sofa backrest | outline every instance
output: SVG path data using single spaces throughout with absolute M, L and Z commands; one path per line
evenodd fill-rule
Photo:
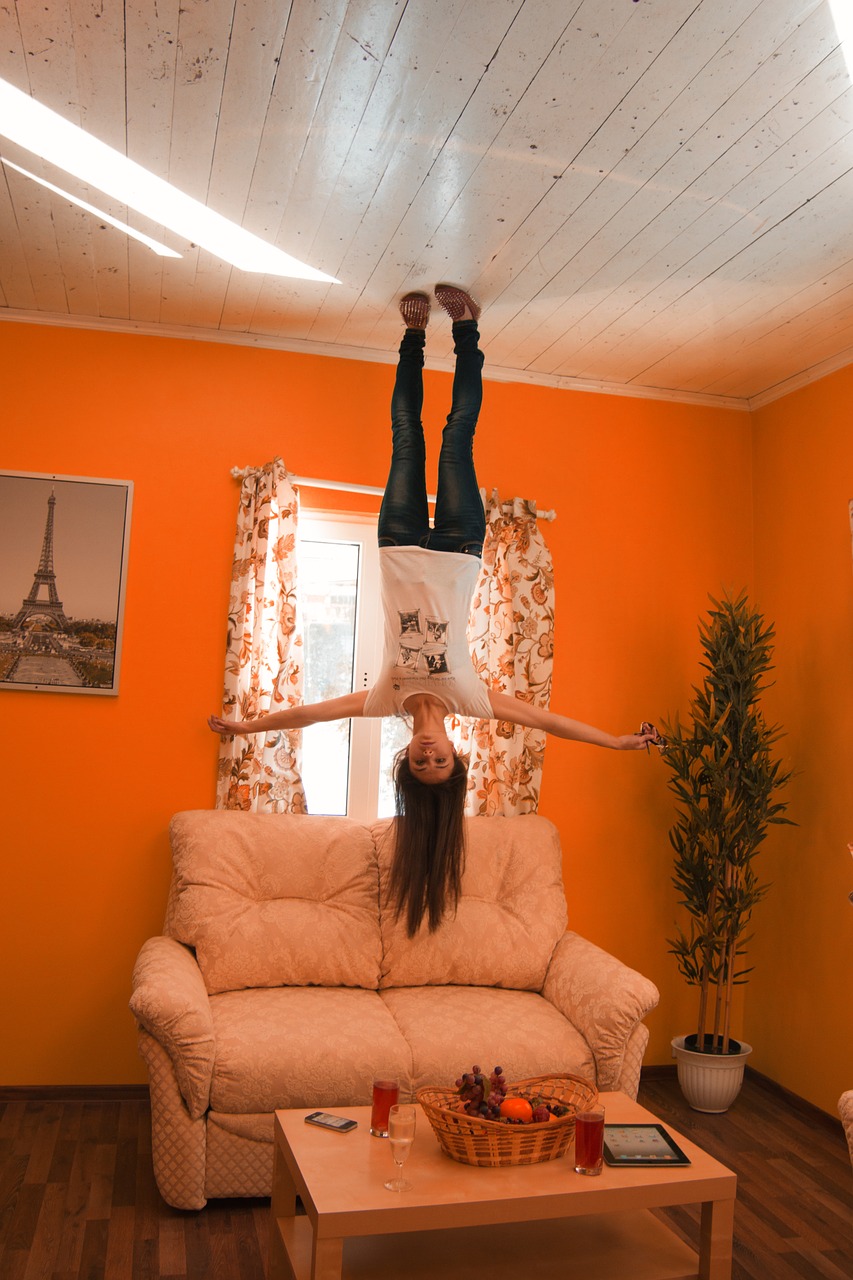
M 450 984 L 541 990 L 553 950 L 566 929 L 566 909 L 559 838 L 554 824 L 539 816 L 466 819 L 466 860 L 459 906 L 432 935 L 425 926 L 410 940 L 387 895 L 393 847 L 391 821 L 367 825 L 347 818 L 205 810 L 176 813 L 170 828 L 174 869 L 164 932 L 193 948 L 209 993 L 255 987 L 320 985 L 377 988 Z
M 174 873 L 165 929 L 172 936 L 193 947 L 209 993 L 256 987 L 320 985 L 376 988 L 379 980 L 382 948 L 378 916 L 378 871 L 375 844 L 369 827 L 350 819 L 205 810 L 177 813 L 170 824 Z
M 387 894 L 393 844 L 389 823 L 379 824 L 374 828 L 379 853 L 381 921 L 383 954 L 380 988 L 452 984 L 541 990 L 553 950 L 565 931 L 567 916 L 559 838 L 555 825 L 539 815 L 514 817 L 482 817 L 466 819 L 466 858 L 460 899 L 455 915 L 448 915 L 437 930 L 430 934 L 425 924 L 414 939 L 407 936 L 404 919 L 398 919 Z

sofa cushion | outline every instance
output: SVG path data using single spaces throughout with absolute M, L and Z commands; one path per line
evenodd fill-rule
M 349 819 L 207 810 L 178 813 L 171 822 L 175 893 L 171 925 L 176 938 L 193 947 L 209 993 L 281 985 L 377 988 L 382 948 L 378 919 L 378 874 L 374 844 L 369 828 Z
M 578 1031 L 546 1000 L 533 992 L 471 987 L 425 987 L 386 990 L 380 994 L 411 1050 L 414 1089 L 433 1084 L 450 1088 L 461 1073 L 477 1065 L 488 1074 L 496 1064 L 502 1067 L 509 1082 L 544 1074 L 571 1074 L 596 1081 L 594 1055 Z
M 334 1105 L 361 1105 L 370 1102 L 374 1074 L 392 1075 L 400 1080 L 402 1093 L 408 1097 L 411 1075 L 411 1053 L 390 1012 L 376 991 L 308 987 L 233 991 L 211 996 L 210 1002 L 216 1040 L 216 1057 L 210 1094 L 212 1111 L 236 1114 L 259 1113 L 287 1107 L 328 1108 Z
M 387 890 L 393 852 L 393 835 L 387 822 L 374 828 L 379 853 L 381 922 L 384 951 L 380 988 L 451 984 L 541 990 L 552 953 L 566 927 L 566 908 L 559 837 L 555 826 L 542 816 L 471 818 L 466 821 L 467 846 L 461 896 L 455 915 L 448 915 L 433 934 L 424 925 L 414 939 L 407 938 L 404 918 L 396 918 Z

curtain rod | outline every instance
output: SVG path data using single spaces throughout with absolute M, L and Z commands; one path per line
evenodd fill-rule
M 361 485 L 349 482 L 334 480 L 327 480 L 293 475 L 289 475 L 289 479 L 294 485 L 310 488 L 349 492 L 370 495 L 383 496 L 384 488 L 373 486 Z M 231 469 L 231 476 L 236 479 L 242 479 L 256 469 L 252 467 L 241 468 L 236 466 Z M 548 521 L 553 521 L 556 517 L 556 511 L 537 511 L 537 518 Z M 428 500 L 433 506 L 436 500 L 435 495 L 427 494 Z

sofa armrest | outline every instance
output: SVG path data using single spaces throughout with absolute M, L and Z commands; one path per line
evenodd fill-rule
M 851 1162 L 853 1164 L 853 1090 L 847 1090 L 840 1096 L 838 1103 L 838 1110 L 841 1117 L 847 1141 Z
M 626 1048 L 634 1030 L 659 1001 L 659 992 L 653 983 L 594 944 L 572 932 L 567 932 L 557 945 L 551 959 L 542 991 L 543 997 L 556 1007 L 586 1039 L 595 1058 L 598 1088 L 602 1090 L 620 1089 Z
M 133 973 L 133 990 L 130 1007 L 139 1025 L 163 1046 L 172 1061 L 180 1091 L 192 1119 L 199 1119 L 208 1110 L 214 1062 L 214 1030 L 208 994 L 192 950 L 172 938 L 157 937 L 148 940 L 140 950 Z

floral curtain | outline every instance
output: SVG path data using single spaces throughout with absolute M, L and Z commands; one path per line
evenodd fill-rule
M 303 672 L 302 638 L 297 629 L 296 588 L 296 538 L 299 499 L 280 457 L 260 469 L 250 469 L 244 476 L 241 489 L 230 594 L 224 696 L 225 715 L 242 720 L 302 703 Z M 300 771 L 301 733 L 297 731 L 253 735 L 224 740 L 220 749 L 217 807 L 260 812 L 305 813 L 306 806 Z
M 481 678 L 492 689 L 545 708 L 549 706 L 553 664 L 554 616 L 553 570 L 551 556 L 539 529 L 535 503 L 519 498 L 501 502 L 495 490 L 485 502 L 487 529 L 483 552 L 483 566 L 473 600 L 469 628 L 469 640 L 475 666 Z M 538 811 L 545 742 L 545 733 L 503 722 L 460 721 L 459 745 L 470 754 L 467 812 L 472 815 L 519 815 Z

